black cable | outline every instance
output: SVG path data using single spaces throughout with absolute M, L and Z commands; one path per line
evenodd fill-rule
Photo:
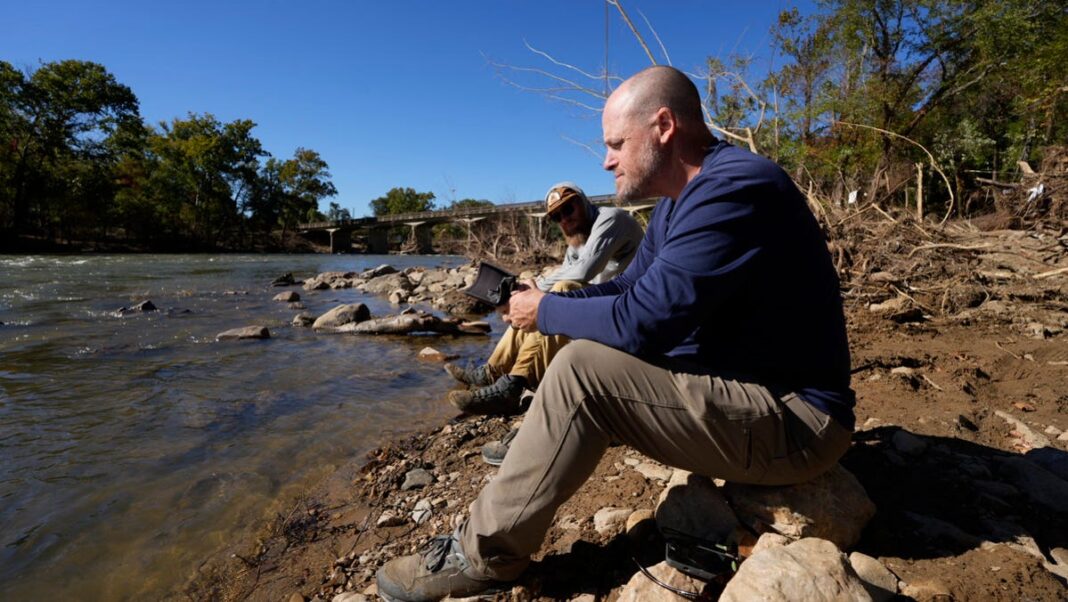
M 660 580 L 650 572 L 632 555 L 632 559 L 638 567 L 642 574 L 659 586 L 667 590 L 688 600 L 699 601 L 702 597 L 700 592 L 693 592 L 676 588 Z

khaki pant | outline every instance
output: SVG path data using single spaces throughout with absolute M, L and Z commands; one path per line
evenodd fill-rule
M 471 506 L 469 521 L 459 530 L 463 549 L 476 568 L 489 577 L 506 581 L 518 577 L 540 546 L 558 508 L 589 478 L 613 438 L 667 465 L 734 482 L 775 485 L 804 482 L 832 467 L 849 446 L 850 432 L 791 393 L 774 394 L 766 387 L 706 372 L 675 360 L 658 360 L 656 364 L 589 340 L 578 340 L 564 347 L 550 366 L 499 471 Z
M 571 340 L 563 336 L 547 336 L 538 332 L 528 333 L 509 327 L 505 332 L 487 362 L 492 375 L 496 378 L 505 374 L 509 374 L 525 378 L 529 389 L 535 390 L 545 374 L 548 366 L 559 350 Z M 574 281 L 560 281 L 553 285 L 550 292 L 557 292 L 574 290 L 584 287 L 581 283 Z

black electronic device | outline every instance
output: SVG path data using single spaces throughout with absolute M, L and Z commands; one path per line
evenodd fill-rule
M 707 581 L 712 581 L 725 576 L 729 577 L 737 570 L 740 559 L 735 550 L 725 545 L 712 542 L 675 532 L 664 532 L 666 542 L 665 557 L 667 564 L 688 575 Z
M 486 262 L 481 262 L 474 283 L 468 288 L 463 290 L 464 293 L 495 307 L 507 303 L 513 291 L 517 290 L 517 276 L 502 268 Z

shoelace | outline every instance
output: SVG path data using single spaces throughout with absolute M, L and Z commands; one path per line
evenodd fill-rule
M 452 545 L 453 539 L 451 535 L 433 537 L 425 548 L 424 561 L 426 569 L 431 572 L 436 572 L 444 566 L 452 549 Z

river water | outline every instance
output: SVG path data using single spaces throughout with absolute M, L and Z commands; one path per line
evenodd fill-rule
M 302 279 L 324 271 L 359 271 L 387 262 L 396 267 L 458 265 L 465 261 L 457 257 L 281 255 L 67 255 L 61 256 L 0 256 L 0 416 L 0 600 L 92 600 L 158 599 L 184 582 L 207 556 L 243 535 L 307 486 L 401 432 L 437 423 L 450 414 L 442 398 L 452 384 L 439 365 L 415 361 L 425 344 L 469 358 L 484 358 L 492 348 L 485 337 L 376 337 L 320 334 L 288 325 L 297 311 L 270 299 L 281 290 L 297 290 L 310 313 L 318 315 L 340 303 L 365 302 L 374 316 L 397 312 L 387 301 L 351 289 L 307 292 L 298 287 L 272 288 L 269 282 L 287 271 Z M 269 326 L 270 340 L 215 342 L 216 333 L 254 323 Z M 114 311 L 149 298 L 161 311 L 117 318 Z

